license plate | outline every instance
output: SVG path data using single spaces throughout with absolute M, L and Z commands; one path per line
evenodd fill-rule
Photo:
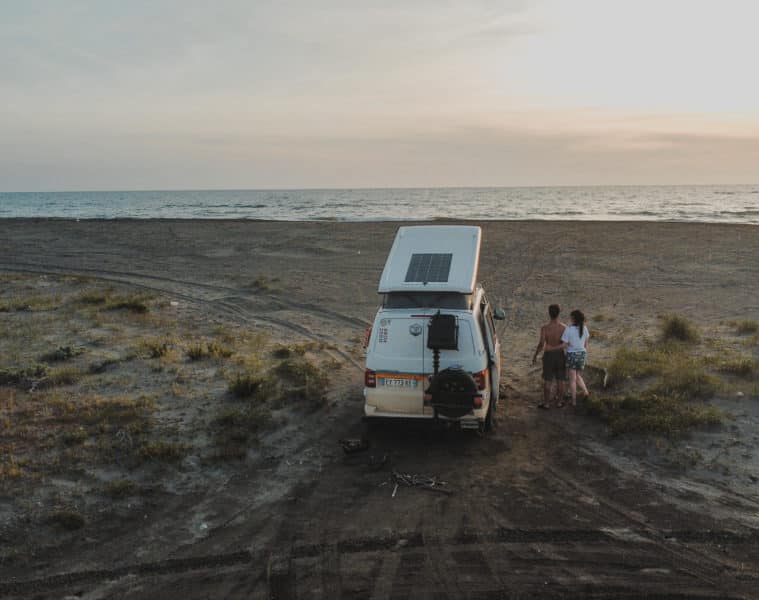
M 380 378 L 380 385 L 385 387 L 404 388 L 410 388 L 412 389 L 417 387 L 418 383 L 417 379 L 391 378 Z

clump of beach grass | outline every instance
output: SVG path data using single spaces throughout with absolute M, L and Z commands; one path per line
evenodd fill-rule
M 15 480 L 21 478 L 23 475 L 23 471 L 20 464 L 16 460 L 14 456 L 11 455 L 7 456 L 3 456 L 0 460 L 0 481 L 9 480 Z
M 139 341 L 138 346 L 142 352 L 147 353 L 150 358 L 160 358 L 166 356 L 170 349 L 175 344 L 175 340 L 171 337 L 167 336 L 162 337 L 146 338 Z
M 53 512 L 47 516 L 47 522 L 53 525 L 59 526 L 67 530 L 75 530 L 80 529 L 85 526 L 86 522 L 85 518 L 78 510 L 72 509 L 62 509 Z
M 286 359 L 274 368 L 275 373 L 288 384 L 283 391 L 283 400 L 292 401 L 303 401 L 315 403 L 323 402 L 329 382 L 329 379 L 326 372 L 315 364 L 303 357 Z
M 40 361 L 49 363 L 54 362 L 61 362 L 69 360 L 83 353 L 84 349 L 79 347 L 65 346 L 60 346 L 53 350 L 52 350 L 41 355 L 39 359 Z
M 84 290 L 73 299 L 75 303 L 87 305 L 101 305 L 106 304 L 110 296 L 105 292 L 97 290 Z
M 271 381 L 257 369 L 249 369 L 234 373 L 230 378 L 228 382 L 228 388 L 231 394 L 238 398 L 249 398 L 262 396 L 264 391 L 271 386 Z
M 674 340 L 682 342 L 688 342 L 695 343 L 699 342 L 701 337 L 697 327 L 685 318 L 675 314 L 666 314 L 662 316 L 661 328 L 662 330 L 662 336 L 664 340 Z
M 235 343 L 235 337 L 233 333 L 229 331 L 228 327 L 224 325 L 218 325 L 213 329 L 214 336 L 218 337 L 223 343 L 231 345 Z
M 46 383 L 52 386 L 72 385 L 77 383 L 82 377 L 83 373 L 79 368 L 71 366 L 72 367 L 62 367 L 51 370 L 47 376 Z
M 0 302 L 0 312 L 24 312 L 48 310 L 57 308 L 60 303 L 60 296 L 55 296 L 34 295 L 30 296 L 22 297 L 17 296 L 9 301 Z
M 145 294 L 140 293 L 109 297 L 104 307 L 109 310 L 127 310 L 135 313 L 142 314 L 147 313 L 150 309 L 148 304 L 150 297 Z
M 745 357 L 737 357 L 733 358 L 729 358 L 718 361 L 715 368 L 720 372 L 746 378 L 752 376 L 759 367 L 758 361 L 754 359 Z
M 609 321 L 613 321 L 616 319 L 612 316 L 610 316 L 604 313 L 597 313 L 591 317 L 591 321 L 598 322 Z
M 88 370 L 89 374 L 99 374 L 103 373 L 113 366 L 130 359 L 128 356 L 123 358 L 105 358 L 99 361 L 94 362 L 89 365 Z
M 666 393 L 656 393 L 649 391 L 639 394 L 628 394 L 621 396 L 612 396 L 590 397 L 585 404 L 588 414 L 599 416 L 608 426 L 612 435 L 618 435 L 631 433 L 644 434 L 658 434 L 670 437 L 680 437 L 692 428 L 721 425 L 725 418 L 724 413 L 715 407 L 702 403 L 687 402 L 680 394 Z
M 187 348 L 186 355 L 192 361 L 198 361 L 209 357 L 220 358 L 229 358 L 233 353 L 232 349 L 214 340 L 205 342 L 201 341 L 193 343 Z
M 65 445 L 76 445 L 83 444 L 89 436 L 87 430 L 82 426 L 78 426 L 68 431 L 64 431 L 61 437 L 62 440 Z
M 673 393 L 696 398 L 704 398 L 713 395 L 718 388 L 718 382 L 715 377 L 705 372 L 703 366 L 703 361 L 699 361 L 690 356 L 680 345 L 652 344 L 643 349 L 623 348 L 618 349 L 608 367 L 609 383 L 615 385 L 627 380 L 634 379 L 641 380 L 649 378 L 658 378 L 653 389 L 666 394 Z
M 343 368 L 343 363 L 338 359 L 330 357 L 323 364 L 324 368 L 330 371 L 338 370 Z
M 30 385 L 32 381 L 44 378 L 48 373 L 48 368 L 45 364 L 32 363 L 24 367 L 16 367 L 0 369 L 0 385 L 11 385 L 26 388 Z
M 624 348 L 618 349 L 608 367 L 609 383 L 617 383 L 629 378 L 642 378 L 662 374 L 669 360 L 669 356 L 666 350 L 653 346 L 646 349 Z
M 209 355 L 216 358 L 229 358 L 234 352 L 230 347 L 219 342 L 214 340 L 207 342 L 207 350 Z
M 105 484 L 103 490 L 104 494 L 112 498 L 122 498 L 134 495 L 138 492 L 139 489 L 137 485 L 134 481 L 127 479 L 114 479 Z
M 278 375 L 286 379 L 297 386 L 308 385 L 311 383 L 316 384 L 326 385 L 327 381 L 326 375 L 322 369 L 312 362 L 304 358 L 291 358 L 283 361 L 275 367 L 274 371 Z
M 155 406 L 152 398 L 145 396 L 136 397 L 122 396 L 107 398 L 97 394 L 92 394 L 82 397 L 74 394 L 57 391 L 46 396 L 42 400 L 41 412 L 50 424 L 72 424 L 99 433 L 110 430 L 115 426 L 122 426 L 135 421 L 145 419 Z
M 272 278 L 269 278 L 265 276 L 259 276 L 251 282 L 250 287 L 254 289 L 257 293 L 264 292 L 272 292 L 277 290 L 278 288 L 277 284 L 279 283 L 280 279 L 276 277 Z
M 759 322 L 753 320 L 745 319 L 746 320 L 735 321 L 731 323 L 735 328 L 737 334 L 742 335 L 754 334 L 759 333 Z
M 278 355 L 288 357 L 273 365 L 267 364 L 258 355 L 249 357 L 243 368 L 232 374 L 228 380 L 230 393 L 237 398 L 250 398 L 267 400 L 280 405 L 286 402 L 320 402 L 324 399 L 329 382 L 326 371 L 304 356 L 305 350 L 298 346 L 294 349 L 282 346 Z M 286 354 L 282 349 L 287 349 Z
M 149 312 L 150 308 L 149 303 L 152 299 L 152 295 L 144 292 L 140 292 L 124 294 L 115 294 L 111 288 L 105 290 L 91 289 L 82 292 L 73 299 L 75 304 L 86 305 L 103 308 L 107 310 L 127 310 L 136 313 L 143 314 Z
M 322 346 L 316 342 L 310 341 L 308 342 L 304 342 L 286 345 L 280 344 L 274 347 L 272 351 L 272 355 L 274 358 L 283 359 L 289 358 L 295 356 L 304 356 L 307 352 L 317 350 Z
M 188 449 L 186 445 L 176 442 L 172 442 L 164 440 L 153 440 L 145 443 L 138 448 L 137 452 L 137 456 L 140 461 L 166 461 L 173 462 L 181 460 L 186 454 Z
M 665 396 L 680 397 L 686 399 L 703 399 L 711 397 L 718 391 L 719 381 L 712 375 L 703 371 L 695 361 L 680 361 L 666 368 L 660 381 L 651 388 L 652 392 Z
M 208 353 L 205 344 L 201 343 L 194 343 L 189 346 L 186 351 L 186 355 L 190 360 L 195 361 L 201 360 L 207 357 Z
M 609 427 L 612 434 L 637 433 L 651 433 L 678 437 L 693 428 L 718 425 L 723 422 L 726 414 L 705 402 L 724 389 L 724 384 L 713 372 L 748 373 L 748 361 L 699 356 L 693 343 L 700 338 L 698 331 L 687 321 L 677 316 L 667 315 L 662 320 L 662 335 L 659 340 L 650 342 L 642 348 L 619 348 L 608 366 L 609 380 L 620 392 L 586 398 L 585 406 L 589 414 L 599 416 Z

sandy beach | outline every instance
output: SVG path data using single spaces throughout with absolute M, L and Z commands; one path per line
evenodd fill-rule
M 754 454 L 759 420 L 758 372 L 719 372 L 721 356 L 757 363 L 759 343 L 747 324 L 759 320 L 759 227 L 746 225 L 598 222 L 485 222 L 479 278 L 507 318 L 500 326 L 504 366 L 498 429 L 486 437 L 397 427 L 372 432 L 369 455 L 389 461 L 380 471 L 367 468 L 368 455 L 345 458 L 336 441 L 362 434 L 363 336 L 379 303 L 376 286 L 398 223 L 284 222 L 184 220 L 85 221 L 20 219 L 0 221 L 1 352 L 6 379 L 0 387 L 0 440 L 4 454 L 0 517 L 0 597 L 55 597 L 82 592 L 87 598 L 320 597 L 486 597 L 490 594 L 604 595 L 669 593 L 707 597 L 752 597 L 759 583 L 759 458 Z M 592 394 L 603 395 L 602 376 L 620 348 L 643 348 L 657 340 L 663 315 L 685 316 L 701 332 L 692 349 L 693 370 L 713 371 L 714 391 L 700 400 L 728 414 L 720 425 L 671 438 L 654 432 L 611 436 L 608 423 L 591 414 L 538 410 L 541 372 L 530 361 L 549 302 L 582 309 L 589 318 Z M 328 381 L 323 397 L 294 401 L 291 389 L 254 424 L 248 404 L 232 397 L 229 379 L 267 364 L 303 368 Z M 390 471 L 431 475 L 446 481 L 450 494 L 402 488 L 394 497 Z M 72 410 L 86 400 L 89 413 L 115 398 L 128 398 L 129 417 L 104 416 L 90 426 Z M 222 424 L 244 409 L 246 434 L 231 445 Z M 46 363 L 47 372 L 18 375 L 25 365 Z M 114 494 L 114 480 L 130 489 Z

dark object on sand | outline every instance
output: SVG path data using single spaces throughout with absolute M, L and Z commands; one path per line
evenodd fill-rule
M 365 451 L 369 448 L 369 442 L 364 438 L 351 438 L 347 439 L 343 439 L 338 441 L 341 446 L 343 450 L 346 454 L 350 454 L 358 452 Z
M 452 490 L 445 488 L 446 482 L 439 480 L 435 477 L 429 477 L 421 475 L 411 474 L 405 474 L 394 471 L 392 473 L 392 480 L 396 485 L 396 490 L 398 485 L 409 487 L 414 487 L 442 493 L 449 495 L 453 493 Z M 395 489 L 393 495 L 395 495 Z

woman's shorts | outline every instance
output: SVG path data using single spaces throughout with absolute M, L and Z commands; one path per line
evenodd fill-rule
M 580 371 L 584 368 L 586 360 L 586 351 L 580 351 L 578 352 L 567 352 L 566 359 L 566 367 L 569 369 Z

